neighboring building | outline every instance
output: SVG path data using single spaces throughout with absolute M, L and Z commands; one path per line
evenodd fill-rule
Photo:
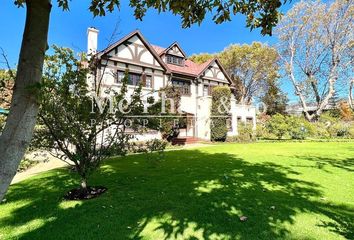
M 300 103 L 297 103 L 293 104 L 289 104 L 286 109 L 286 113 L 290 115 L 300 116 L 304 115 L 304 111 L 302 106 Z M 338 105 L 340 101 L 336 102 L 338 103 L 330 103 L 325 106 L 323 110 L 323 112 L 326 112 L 330 110 L 338 109 Z M 308 103 L 307 106 L 307 110 L 309 114 L 313 114 L 318 108 L 317 104 L 315 103 Z M 341 101 L 343 101 L 342 99 Z
M 202 64 L 197 64 L 188 59 L 186 54 L 176 41 L 166 48 L 153 45 L 146 41 L 142 34 L 138 31 L 132 32 L 102 51 L 97 52 L 97 46 L 98 30 L 94 28 L 88 28 L 88 56 L 96 54 L 100 62 L 100 69 L 99 73 L 103 75 L 103 85 L 112 88 L 121 86 L 121 81 L 127 68 L 129 71 L 129 80 L 128 91 L 132 92 L 139 81 L 143 81 L 143 95 L 158 98 L 158 90 L 168 85 L 172 84 L 179 87 L 183 95 L 181 99 L 181 109 L 188 121 L 185 127 L 181 130 L 180 137 L 193 137 L 206 140 L 210 140 L 210 125 L 211 91 L 214 86 L 227 86 L 231 87 L 232 83 L 230 78 L 217 58 L 212 59 Z M 233 97 L 231 103 L 229 135 L 237 135 L 237 124 L 241 121 L 249 123 L 255 128 L 256 121 L 255 116 L 255 107 L 247 105 L 238 105 Z M 147 138 L 156 137 L 156 134 L 150 134 Z

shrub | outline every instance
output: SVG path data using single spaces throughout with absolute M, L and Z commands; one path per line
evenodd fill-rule
M 254 132 L 252 128 L 252 125 L 243 123 L 242 123 L 238 125 L 238 135 L 236 136 L 236 140 L 239 142 L 250 142 L 255 140 L 255 136 Z
M 166 140 L 152 139 L 153 140 L 143 141 L 139 141 L 129 142 L 128 151 L 131 153 L 147 153 L 160 152 L 164 151 L 168 143 Z
M 328 124 L 324 122 L 318 121 L 319 122 L 310 123 L 308 122 L 310 128 L 309 129 L 309 134 L 311 137 L 318 138 L 330 138 L 331 136 L 328 131 Z
M 128 147 L 128 152 L 131 153 L 142 153 L 147 151 L 146 147 L 146 143 L 142 141 L 132 141 L 134 142 L 129 142 Z
M 307 127 L 308 125 L 309 124 L 305 124 L 305 122 L 303 118 L 292 116 L 288 116 L 290 117 L 286 117 L 286 119 L 288 127 L 288 132 L 291 138 L 293 139 L 297 139 L 301 140 L 305 139 L 308 134 L 309 131 Z
M 164 152 L 165 149 L 167 145 L 167 141 L 163 140 L 155 139 L 153 139 L 146 142 L 146 148 L 149 153 L 151 153 L 155 152 L 160 153 Z
M 255 134 L 257 139 L 265 139 L 272 138 L 272 136 L 269 132 L 266 126 L 264 125 L 266 124 L 257 124 L 256 126 L 256 130 Z
M 146 142 L 146 157 L 150 164 L 151 164 L 154 166 L 161 161 L 164 157 L 164 152 L 168 142 L 164 140 L 154 139 Z
M 265 139 L 274 138 L 274 137 L 269 131 L 266 125 L 267 125 L 267 123 L 271 117 L 271 116 L 265 114 L 261 114 L 257 116 L 256 132 L 255 133 L 257 139 Z
M 280 114 L 275 114 L 267 123 L 266 125 L 270 133 L 274 134 L 278 139 L 280 139 L 286 135 L 288 131 L 289 127 L 286 117 Z
M 344 122 L 336 122 L 328 127 L 328 131 L 331 137 L 335 138 L 336 137 L 345 137 L 349 136 L 349 127 L 348 125 L 343 123 Z
M 227 128 L 227 118 L 229 111 L 230 107 L 230 103 L 231 93 L 230 88 L 225 86 L 221 86 L 219 87 L 215 87 L 212 92 L 212 96 L 211 117 L 212 115 L 211 121 L 212 119 L 211 126 L 211 141 L 225 141 L 227 136 L 228 129 Z M 215 117 L 212 116 L 217 116 Z
M 348 137 L 350 138 L 354 138 L 354 124 L 353 124 L 349 127 L 348 132 Z
M 319 122 L 326 123 L 328 126 L 328 124 L 332 124 L 338 121 L 338 118 L 334 117 L 333 114 L 334 113 L 328 112 L 324 113 L 323 112 L 319 119 Z
M 263 137 L 267 134 L 272 134 L 276 135 L 278 139 L 280 139 L 287 135 L 293 139 L 304 139 L 307 137 L 322 139 L 333 138 L 354 138 L 354 127 L 353 122 L 341 120 L 340 116 L 337 118 L 330 112 L 324 112 L 321 116 L 317 122 L 309 122 L 303 117 L 287 116 L 283 116 L 279 114 L 272 117 L 267 121 L 263 125 L 265 126 L 266 130 L 262 128 L 262 124 L 257 126 L 257 137 Z

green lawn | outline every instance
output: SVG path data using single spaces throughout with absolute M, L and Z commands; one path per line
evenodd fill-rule
M 125 239 L 248 239 L 354 239 L 354 143 L 258 143 L 254 144 L 225 144 L 195 149 L 170 151 L 166 153 L 166 159 L 155 168 L 148 164 L 144 156 L 138 155 L 106 161 L 100 171 L 92 177 L 91 184 L 108 186 L 108 191 L 98 198 L 93 200 L 64 202 L 60 199 L 64 193 L 77 185 L 77 179 L 74 174 L 65 169 L 54 170 L 13 185 L 6 196 L 8 202 L 0 205 L 0 239 Z M 238 219 L 243 215 L 249 219 L 243 223 Z

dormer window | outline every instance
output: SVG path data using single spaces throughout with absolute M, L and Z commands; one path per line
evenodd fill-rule
M 178 65 L 183 66 L 183 57 L 180 57 L 172 55 L 166 55 L 166 62 L 170 64 Z

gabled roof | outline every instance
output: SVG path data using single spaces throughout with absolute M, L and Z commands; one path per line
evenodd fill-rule
M 205 71 L 209 67 L 215 62 L 219 67 L 229 82 L 230 84 L 234 84 L 233 83 L 230 77 L 220 62 L 220 60 L 216 57 L 214 57 L 214 58 L 204 63 L 205 65 L 203 70 L 202 68 L 202 70 L 198 75 L 198 77 L 202 75 Z
M 134 36 L 136 35 L 156 59 L 161 66 L 165 69 L 167 73 L 171 72 L 188 76 L 194 77 L 198 77 L 202 76 L 207 69 L 215 62 L 219 67 L 223 73 L 226 77 L 230 84 L 232 84 L 231 78 L 223 67 L 218 58 L 214 58 L 207 61 L 201 64 L 195 63 L 187 58 L 184 62 L 184 66 L 175 65 L 166 63 L 162 60 L 161 56 L 174 46 L 177 46 L 181 52 L 185 57 L 187 56 L 183 50 L 177 42 L 172 43 L 169 47 L 166 48 L 155 45 L 148 43 L 139 30 L 135 30 L 108 47 L 102 51 L 99 52 L 95 55 L 100 58 L 111 51 L 115 48 Z
M 98 54 L 97 52 L 97 57 L 100 58 L 104 55 L 111 51 L 115 48 L 134 36 L 136 35 L 142 42 L 145 46 L 151 53 L 156 59 L 163 68 L 167 71 L 169 71 L 168 67 L 166 65 L 160 57 L 156 50 L 148 43 L 139 30 L 135 30 L 108 47 L 102 51 L 101 50 Z
M 171 44 L 171 45 L 164 49 L 164 51 L 163 51 L 159 54 L 160 56 L 168 52 L 168 49 L 169 51 L 172 47 L 177 46 L 180 51 L 185 58 L 187 58 L 187 55 L 184 51 L 180 46 L 176 40 L 175 42 Z

